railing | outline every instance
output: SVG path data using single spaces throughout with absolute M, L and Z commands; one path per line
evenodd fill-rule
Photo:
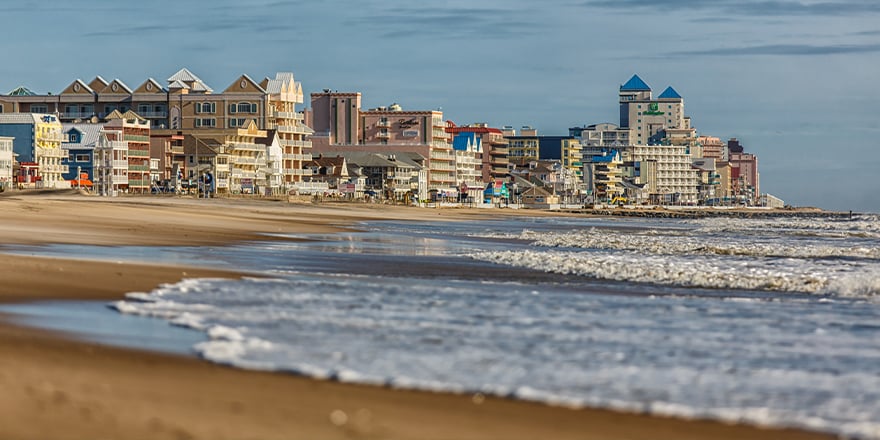
M 40 171 L 44 173 L 69 173 L 69 166 L 65 165 L 40 165 Z
M 291 126 L 285 125 L 280 125 L 276 127 L 279 132 L 290 133 L 302 133 L 302 134 L 306 133 L 306 126 L 302 125 Z
M 379 127 L 390 127 L 391 125 L 392 124 L 388 121 L 380 121 L 375 124 Z
M 312 161 L 312 155 L 310 154 L 283 154 L 282 157 L 285 160 Z
M 266 146 L 261 144 L 239 143 L 229 143 L 228 146 L 232 149 L 250 151 L 266 151 Z
M 127 134 L 123 136 L 124 141 L 137 142 L 150 142 L 150 140 L 149 136 L 137 135 L 129 135 Z
M 286 139 L 279 139 L 279 143 L 281 147 L 288 146 L 306 148 L 311 148 L 312 144 L 311 141 L 292 140 Z
M 166 111 L 149 111 L 143 112 L 139 111 L 136 113 L 140 116 L 147 118 L 163 118 L 168 116 L 168 112 Z
M 288 119 L 303 120 L 303 116 L 301 113 L 295 112 L 276 112 L 275 117 L 279 118 Z
M 128 156 L 133 157 L 150 157 L 150 152 L 146 150 L 129 150 L 128 152 Z
M 139 171 L 143 172 L 150 171 L 150 167 L 146 165 L 129 165 L 128 167 L 129 171 Z
M 64 112 L 60 114 L 60 118 L 89 118 L 94 115 L 96 115 L 94 111 L 77 111 L 73 112 Z
M 38 132 L 36 137 L 38 141 L 42 140 L 45 141 L 66 142 L 65 136 L 60 133 L 47 133 L 43 132 L 43 133 Z

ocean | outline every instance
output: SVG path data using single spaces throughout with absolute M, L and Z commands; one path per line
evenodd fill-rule
M 44 248 L 50 254 L 83 253 L 102 258 L 140 259 L 235 268 L 255 274 L 242 280 L 192 279 L 146 292 L 134 292 L 110 306 L 123 314 L 155 317 L 205 334 L 192 348 L 204 359 L 232 366 L 400 388 L 502 396 L 574 407 L 588 406 L 645 413 L 820 430 L 856 438 L 880 439 L 880 216 L 858 214 L 851 219 L 816 217 L 666 219 L 543 217 L 433 223 L 375 222 L 362 224 L 360 232 L 292 237 L 306 240 L 259 242 L 212 248 L 97 248 L 62 246 Z

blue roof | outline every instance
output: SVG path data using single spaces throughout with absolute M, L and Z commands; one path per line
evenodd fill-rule
M 680 95 L 670 86 L 671 87 L 667 87 L 659 96 L 658 99 L 682 99 L 681 95 Z
M 469 143 L 472 147 L 477 144 L 477 137 L 478 137 L 476 133 L 460 133 L 453 138 L 453 149 L 460 151 L 466 151 Z
M 651 91 L 651 88 L 637 75 L 633 75 L 625 84 L 620 87 L 620 91 Z

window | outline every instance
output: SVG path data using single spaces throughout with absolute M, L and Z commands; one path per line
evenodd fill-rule
M 216 125 L 216 119 L 214 118 L 198 118 L 196 119 L 195 120 L 195 127 L 215 127 Z
M 212 102 L 203 102 L 201 103 L 195 103 L 195 113 L 216 113 L 216 103 Z
M 239 119 L 234 118 L 230 118 L 229 121 L 229 127 L 241 127 L 245 126 L 245 123 L 246 119 L 242 118 L 237 118 Z
M 243 102 L 237 104 L 237 111 L 233 111 L 232 108 L 233 105 L 230 105 L 230 113 L 257 113 L 257 105 L 250 103 Z
M 30 112 L 33 113 L 48 113 L 48 106 L 44 104 L 32 104 L 30 107 Z
M 0 104 L 0 113 L 3 113 L 3 106 L 4 105 Z
M 68 142 L 71 143 L 79 143 L 80 141 L 79 133 L 75 131 L 71 131 L 68 135 Z
M 141 115 L 142 116 L 150 114 L 152 106 L 149 104 L 139 104 L 138 107 L 137 113 Z
M 75 160 L 77 162 L 89 162 L 90 160 L 90 158 L 88 154 L 77 154 Z

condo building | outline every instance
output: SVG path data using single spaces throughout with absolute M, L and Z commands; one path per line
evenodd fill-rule
M 450 121 L 447 121 L 447 132 L 454 136 L 463 133 L 473 133 L 479 135 L 483 148 L 482 167 L 481 171 L 482 182 L 486 183 L 506 179 L 509 175 L 509 162 L 508 158 L 509 154 L 509 141 L 504 137 L 504 133 L 500 129 L 490 127 L 485 123 L 477 123 L 460 126 L 456 125 Z
M 504 136 L 508 141 L 508 160 L 511 165 L 520 166 L 526 166 L 530 163 L 540 159 L 539 149 L 540 143 L 537 130 L 530 126 L 522 126 L 518 134 L 514 128 L 506 125 L 503 129 Z
M 102 121 L 115 112 L 123 114 L 131 110 L 147 122 L 154 134 L 167 137 L 175 135 L 180 136 L 202 130 L 230 130 L 234 139 L 239 129 L 248 127 L 253 120 L 258 130 L 278 130 L 283 154 L 282 180 L 291 188 L 309 172 L 302 167 L 303 160 L 310 160 L 310 143 L 304 138 L 312 132 L 303 122 L 303 113 L 296 110 L 296 105 L 303 102 L 302 86 L 290 73 L 282 72 L 258 82 L 245 75 L 240 76 L 221 92 L 217 93 L 195 74 L 184 68 L 168 78 L 164 86 L 151 77 L 134 89 L 118 79 L 108 81 L 99 76 L 88 82 L 77 79 L 58 94 L 39 95 L 24 87 L 19 87 L 4 96 L 0 95 L 0 113 L 48 113 L 56 115 L 62 122 Z M 174 162 L 184 155 L 172 152 L 172 167 L 159 163 L 156 177 L 163 178 L 173 169 Z M 150 177 L 133 179 L 130 183 L 136 185 L 153 177 L 150 171 Z M 176 138 L 171 150 L 182 148 L 182 141 Z

